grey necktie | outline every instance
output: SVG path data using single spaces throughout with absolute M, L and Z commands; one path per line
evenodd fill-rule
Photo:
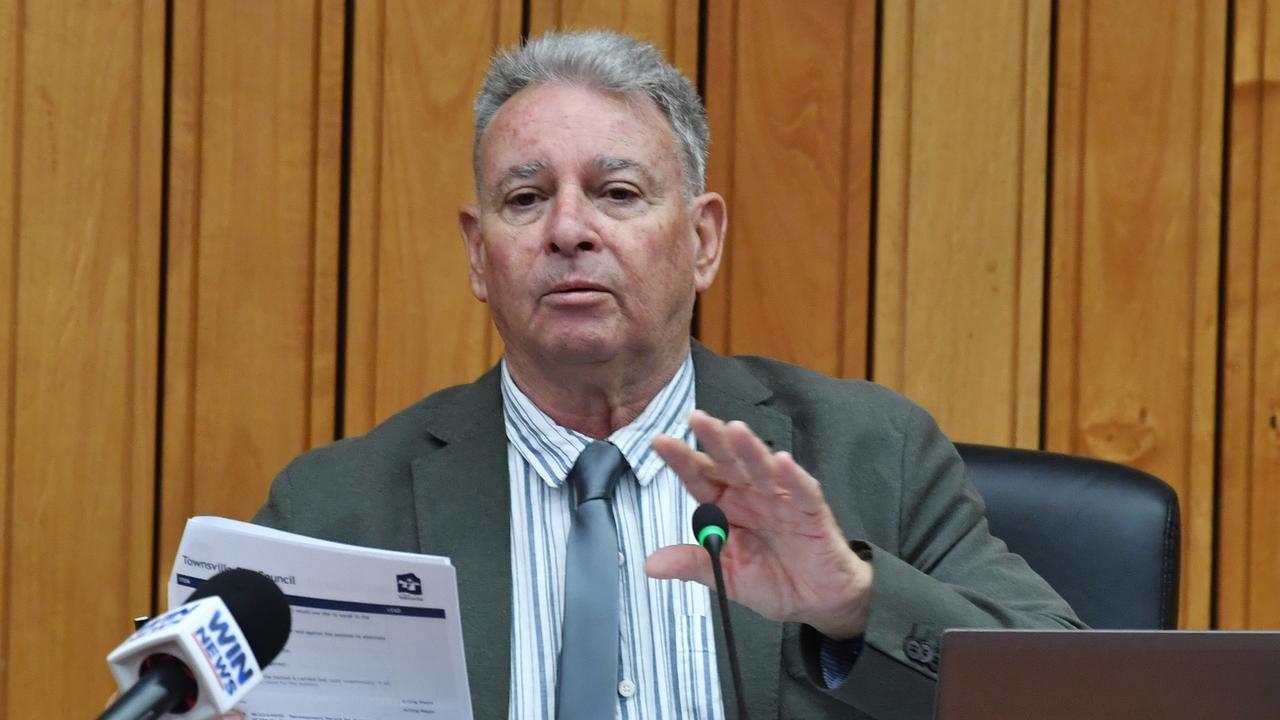
M 556 705 L 558 720 L 610 720 L 616 716 L 619 640 L 619 569 L 616 525 L 612 509 L 612 496 L 618 480 L 629 467 L 619 448 L 605 441 L 594 441 L 582 452 L 568 476 L 577 498 L 577 507 L 569 535 L 566 556 L 565 598 Z

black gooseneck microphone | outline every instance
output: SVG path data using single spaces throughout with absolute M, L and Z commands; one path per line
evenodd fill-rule
M 742 720 L 748 720 L 748 713 L 743 692 L 743 686 L 737 652 L 732 629 L 727 596 L 720 559 L 720 552 L 728 537 L 729 524 L 724 513 L 717 505 L 710 503 L 703 503 L 695 511 L 692 518 L 692 527 L 699 544 L 706 549 L 711 558 L 724 634 L 733 677 L 738 716 Z

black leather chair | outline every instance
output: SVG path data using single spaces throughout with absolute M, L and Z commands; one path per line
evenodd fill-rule
M 991 533 L 1003 540 L 1067 600 L 1086 624 L 1097 629 L 1172 629 L 1177 623 L 1180 545 L 1178 496 L 1166 483 L 1147 473 L 1118 464 L 1087 458 L 1046 452 L 957 443 L 971 480 L 985 501 Z

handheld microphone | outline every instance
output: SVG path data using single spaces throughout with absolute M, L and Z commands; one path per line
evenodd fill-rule
M 100 716 L 98 720 L 133 720 L 166 717 L 177 713 L 189 720 L 209 719 L 233 709 L 262 678 L 262 668 L 271 663 L 283 648 L 291 629 L 291 613 L 285 596 L 272 580 L 254 571 L 240 568 L 222 572 L 202 583 L 185 604 L 147 622 L 106 657 L 122 695 Z
M 723 511 L 715 504 L 703 503 L 695 511 L 692 518 L 693 530 L 698 541 L 709 553 L 712 564 L 721 617 L 734 684 L 738 716 L 742 720 L 748 720 L 748 713 L 745 702 L 740 669 L 731 623 L 727 598 L 720 559 L 720 553 L 727 540 L 729 529 L 729 524 Z

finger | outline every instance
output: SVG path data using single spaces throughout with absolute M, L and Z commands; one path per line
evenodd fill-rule
M 703 453 L 698 452 L 679 439 L 666 435 L 658 435 L 652 442 L 653 449 L 682 481 L 691 494 L 700 502 L 716 502 L 723 490 L 724 484 L 717 473 L 714 462 Z
M 774 457 L 777 470 L 776 476 L 780 487 L 789 494 L 792 505 L 801 512 L 810 515 L 820 514 L 826 510 L 827 506 L 820 484 L 815 478 L 796 462 L 790 452 L 778 452 Z
M 647 576 L 654 579 L 673 579 L 693 581 L 714 588 L 714 577 L 708 553 L 699 545 L 684 544 L 664 547 L 657 550 L 646 559 L 644 569 Z
M 727 485 L 749 485 L 751 480 L 746 470 L 732 446 L 727 435 L 727 425 L 718 419 L 696 409 L 690 416 L 689 425 L 697 438 L 699 446 L 716 464 Z
M 770 501 L 783 492 L 776 479 L 777 469 L 773 454 L 760 438 L 742 421 L 733 421 L 727 425 L 725 434 L 729 445 L 736 455 L 744 473 L 749 477 L 754 489 L 766 495 L 765 501 Z

